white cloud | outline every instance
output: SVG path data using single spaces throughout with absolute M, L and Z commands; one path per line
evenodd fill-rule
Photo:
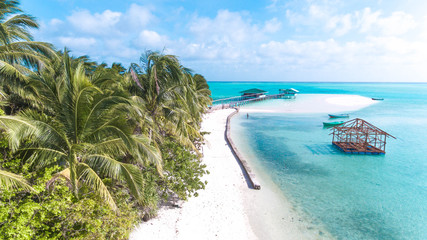
M 62 20 L 55 18 L 54 18 L 50 20 L 49 25 L 53 27 L 56 27 L 63 24 L 64 22 Z
M 69 48 L 80 49 L 87 49 L 96 44 L 96 39 L 91 37 L 92 38 L 76 37 L 59 37 L 59 39 L 60 43 Z
M 378 24 L 384 34 L 390 36 L 394 36 L 403 34 L 416 27 L 416 23 L 412 15 L 402 12 L 393 12 L 391 16 L 385 18 L 379 19 Z
M 280 30 L 281 26 L 281 22 L 276 18 L 272 18 L 274 19 L 269 20 L 266 22 L 263 31 L 269 33 L 274 33 Z
M 395 36 L 404 34 L 416 27 L 416 23 L 413 16 L 404 12 L 399 11 L 393 12 L 390 16 L 386 17 L 382 17 L 382 12 L 380 11 L 372 12 L 370 8 L 365 8 L 362 13 L 356 12 L 355 15 L 358 19 L 359 23 L 359 31 L 362 33 L 369 33 L 378 32 L 384 35 L 389 36 Z
M 129 45 L 125 40 L 116 38 L 111 38 L 113 39 L 107 39 L 104 41 L 105 45 L 105 49 L 108 51 L 102 52 L 103 56 L 108 57 L 112 59 L 117 58 L 122 58 L 132 60 L 136 60 L 141 53 L 138 49 L 129 46 Z M 116 60 L 118 59 L 114 60 L 112 61 L 118 61 Z
M 66 46 L 76 54 L 89 55 L 93 58 L 98 60 L 111 62 L 116 61 L 128 62 L 137 58 L 144 51 L 151 48 L 164 47 L 167 41 L 167 37 L 158 35 L 157 40 L 154 32 L 145 29 L 148 25 L 157 19 L 152 13 L 151 8 L 135 4 L 131 4 L 127 10 L 123 12 L 108 10 L 98 13 L 93 13 L 86 9 L 82 9 L 75 11 L 63 21 L 58 19 L 52 19 L 46 24 L 42 24 L 42 32 L 52 40 L 60 49 Z M 143 39 L 143 41 L 138 40 Z
M 195 35 L 198 40 L 205 42 L 214 42 L 220 44 L 236 44 L 244 42 L 250 39 L 259 38 L 259 30 L 257 26 L 251 25 L 249 20 L 245 21 L 242 17 L 240 13 L 235 12 L 231 12 L 227 10 L 220 10 L 215 18 L 211 19 L 206 17 L 195 17 L 190 24 L 189 29 L 191 33 Z
M 169 42 L 167 37 L 165 36 L 163 36 L 154 31 L 146 30 L 142 30 L 144 31 L 141 31 L 138 38 L 138 42 L 136 44 L 143 47 L 143 46 L 147 47 L 162 48 L 166 47 L 167 43 Z
M 92 14 L 87 10 L 81 10 L 75 12 L 70 16 L 66 18 L 72 25 L 72 26 L 81 31 L 86 33 L 95 34 L 106 35 L 110 35 L 115 26 L 120 20 L 122 13 L 118 12 L 114 12 L 110 10 L 106 10 L 102 13 L 98 13 Z
M 309 15 L 313 18 L 317 19 L 321 19 L 328 18 L 330 15 L 328 11 L 323 7 L 316 5 L 310 5 L 309 8 Z
M 365 33 L 371 30 L 371 29 L 377 22 L 381 14 L 380 10 L 373 13 L 372 12 L 370 8 L 365 8 L 361 14 L 358 10 L 355 14 L 356 18 L 358 18 L 359 26 L 359 30 L 361 33 Z
M 155 19 L 155 17 L 152 13 L 150 9 L 147 7 L 141 6 L 137 4 L 131 4 L 131 5 L 124 16 L 123 17 L 123 21 L 124 21 L 126 25 L 132 26 L 134 28 L 144 27 L 146 26 Z
M 273 11 L 277 9 L 277 4 L 278 0 L 271 0 L 271 4 L 266 7 L 268 9 L 274 10 Z
M 394 37 L 368 37 L 365 41 L 359 42 L 352 41 L 340 43 L 332 39 L 324 41 L 299 41 L 287 40 L 282 42 L 272 41 L 260 45 L 260 53 L 279 62 L 297 66 L 314 67 L 321 65 L 334 65 L 339 66 L 352 65 L 356 66 L 361 65 L 388 65 L 393 64 L 402 65 L 422 65 L 427 64 L 427 44 L 419 41 L 409 41 Z
M 283 42 L 271 41 L 265 44 L 261 44 L 259 53 L 263 55 L 263 57 L 274 58 L 271 60 L 296 66 L 300 65 L 312 67 L 331 63 L 335 61 L 334 57 L 343 53 L 343 49 L 334 39 L 330 39 L 325 41 L 310 41 L 302 42 L 291 40 L 287 40 Z
M 352 28 L 352 21 L 350 13 L 345 15 L 339 16 L 334 16 L 331 18 L 329 20 L 326 24 L 326 28 L 331 30 L 335 32 L 333 33 L 338 36 L 341 36 L 349 32 Z
M 180 56 L 187 59 L 203 61 L 217 61 L 225 63 L 247 61 L 244 59 L 254 58 L 255 53 L 253 49 L 264 38 L 266 33 L 274 33 L 280 30 L 281 26 L 281 22 L 276 18 L 268 20 L 261 26 L 252 23 L 250 18 L 245 13 L 233 12 L 226 10 L 220 10 L 214 18 L 202 17 L 194 16 L 188 27 L 191 35 L 173 42 L 171 51 Z
M 342 36 L 351 32 L 352 29 L 356 29 L 358 33 L 367 34 L 372 34 L 376 35 L 381 34 L 387 36 L 396 36 L 404 34 L 408 32 L 416 27 L 416 22 L 413 16 L 407 13 L 400 11 L 393 12 L 388 16 L 383 16 L 382 11 L 377 11 L 373 12 L 370 8 L 366 8 L 361 11 L 355 11 L 344 14 L 334 14 L 334 11 L 330 10 L 328 6 L 313 5 L 309 6 L 306 13 L 297 13 L 288 9 L 286 12 L 286 16 L 289 22 L 294 25 L 300 25 L 315 28 L 323 28 L 328 33 L 332 33 L 336 36 Z
M 295 12 L 290 10 L 286 10 L 286 17 L 291 24 L 298 26 L 298 25 L 308 27 L 316 30 L 320 29 L 328 33 L 332 33 L 337 36 L 341 36 L 347 34 L 353 27 L 353 15 L 348 13 L 349 14 L 334 14 L 334 12 L 329 5 L 333 4 L 328 2 L 323 5 L 312 4 L 308 6 L 307 10 L 300 13 Z
M 421 38 L 425 40 L 427 43 L 427 15 L 425 16 L 424 16 L 422 21 L 419 27 L 421 29 L 420 34 L 419 32 Z

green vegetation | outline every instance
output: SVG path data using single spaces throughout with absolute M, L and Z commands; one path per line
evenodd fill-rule
M 204 77 L 182 66 L 176 56 L 148 51 L 143 54 L 138 64 L 134 63 L 127 69 L 117 62 L 110 66 L 91 62 L 87 56 L 71 57 L 66 49 L 62 52 L 56 51 L 50 43 L 34 42 L 28 29 L 35 29 L 39 26 L 33 17 L 22 12 L 18 1 L 0 0 L 0 93 L 1 97 L 0 126 L 0 239 L 127 239 L 132 228 L 142 219 L 146 220 L 155 215 L 159 204 L 198 195 L 197 191 L 206 187 L 201 177 L 208 172 L 200 161 L 199 151 L 203 138 L 200 128 L 202 116 L 211 102 L 209 88 Z

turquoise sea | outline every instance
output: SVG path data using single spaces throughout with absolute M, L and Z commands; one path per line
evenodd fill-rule
M 277 93 L 279 88 L 294 88 L 300 91 L 300 97 L 304 94 L 348 94 L 384 98 L 384 101 L 350 113 L 351 118 L 356 117 L 362 118 L 391 134 L 398 139 L 388 139 L 385 155 L 374 156 L 370 155 L 351 155 L 342 153 L 331 145 L 330 131 L 323 128 L 322 123 L 329 118 L 325 113 L 251 113 L 248 120 L 242 113 L 232 120 L 232 128 L 240 129 L 236 140 L 245 139 L 238 144 L 245 144 L 251 149 L 255 158 L 250 160 L 261 166 L 295 207 L 327 230 L 338 239 L 427 239 L 427 83 L 324 83 L 208 82 L 214 99 L 239 95 L 239 91 L 251 88 L 259 88 L 269 91 L 270 94 Z M 274 104 L 292 104 L 292 100 L 276 100 Z M 262 103 L 268 109 L 268 101 Z

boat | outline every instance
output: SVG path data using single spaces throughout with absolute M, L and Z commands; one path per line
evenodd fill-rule
M 384 98 L 372 98 L 372 100 L 384 100 Z
M 348 118 L 349 116 L 349 114 L 328 114 L 330 118 Z
M 326 127 L 330 127 L 340 125 L 344 123 L 344 121 L 337 121 L 333 122 L 323 122 L 323 126 Z

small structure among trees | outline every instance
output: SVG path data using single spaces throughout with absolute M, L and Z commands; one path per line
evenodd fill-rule
M 362 119 L 356 118 L 339 125 L 332 128 L 332 144 L 336 146 L 346 153 L 365 154 L 385 154 L 385 148 L 387 136 L 388 137 L 396 138 L 395 137 L 380 129 Z

